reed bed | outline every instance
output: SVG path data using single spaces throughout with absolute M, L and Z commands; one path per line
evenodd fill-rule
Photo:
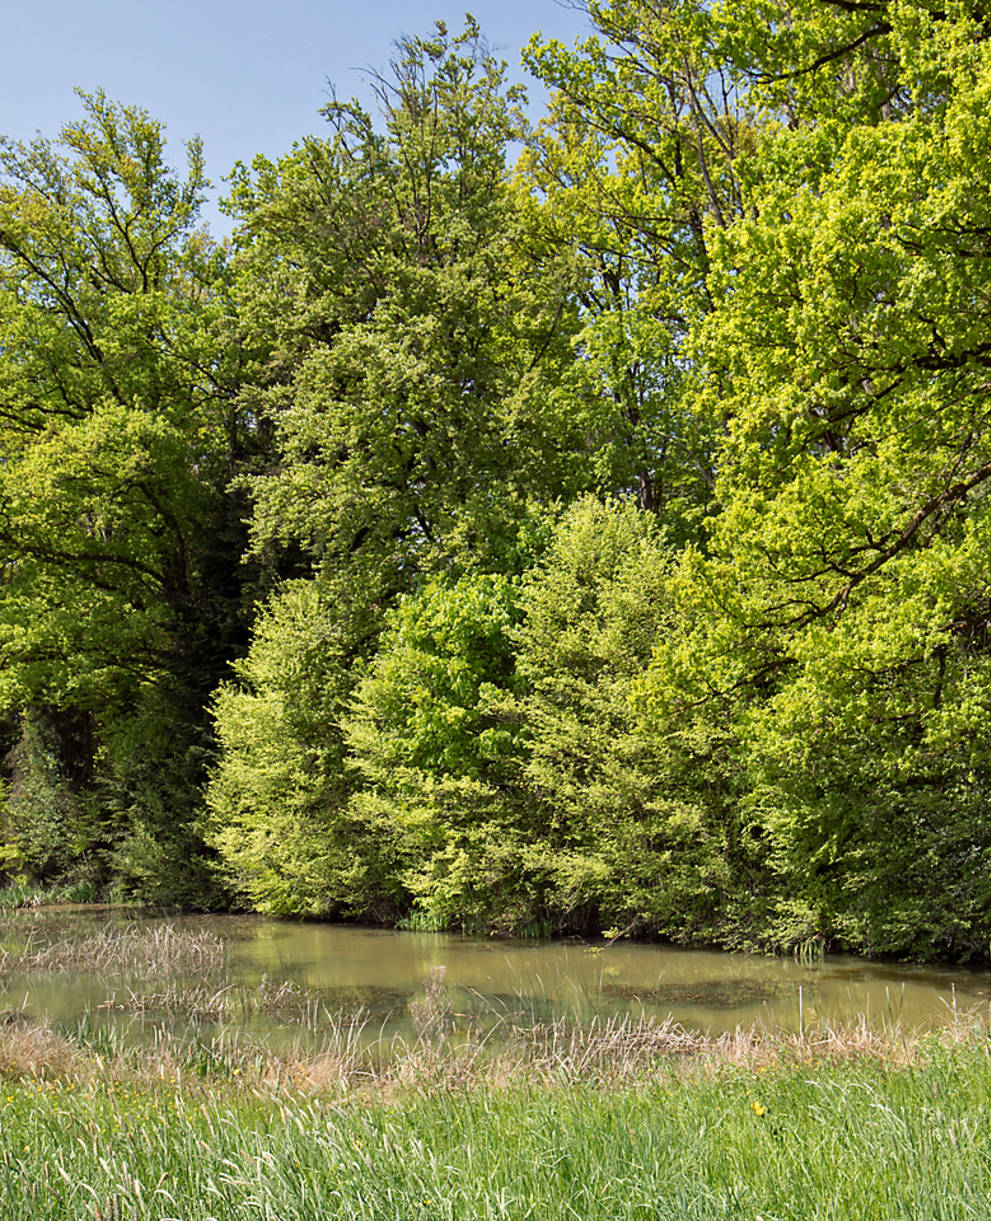
M 958 1015 L 937 1033 L 910 1032 L 896 1025 L 879 1029 L 864 1022 L 843 1027 L 821 1026 L 798 1033 L 754 1027 L 712 1038 L 671 1021 L 646 1018 L 595 1019 L 583 1024 L 566 1019 L 522 1024 L 504 1020 L 439 1031 L 428 1023 L 412 1035 L 390 1032 L 363 1013 L 331 1012 L 314 1004 L 285 1024 L 282 1045 L 273 1048 L 270 1036 L 253 1036 L 245 1025 L 176 1027 L 168 1013 L 162 1022 L 145 1022 L 146 1010 L 140 1010 L 140 1031 L 105 1024 L 89 1014 L 67 1029 L 32 1020 L 23 1010 L 0 1011 L 0 1078 L 9 1081 L 53 1080 L 76 1084 L 97 1082 L 153 1085 L 165 1082 L 197 1089 L 273 1092 L 385 1100 L 411 1094 L 534 1086 L 551 1089 L 587 1084 L 602 1088 L 636 1088 L 662 1078 L 716 1076 L 729 1068 L 766 1072 L 808 1064 L 875 1063 L 889 1068 L 916 1065 L 935 1046 L 969 1045 L 987 1037 L 987 1026 L 977 1014 Z M 204 1008 L 212 1017 L 221 1006 L 205 995 Z
M 260 1014 L 283 1016 L 302 1023 L 309 1029 L 315 1030 L 318 1026 L 321 1015 L 330 1016 L 318 994 L 290 980 L 276 981 L 265 975 L 256 986 L 248 986 L 225 977 L 216 981 L 190 984 L 173 981 L 156 992 L 137 992 L 129 987 L 123 996 L 117 996 L 101 1005 L 101 1009 L 138 1014 L 160 1014 L 174 1020 L 228 1023 L 246 1020 Z
M 72 883 L 57 887 L 47 887 L 21 882 L 0 887 L 0 912 L 37 908 L 54 904 L 92 904 L 99 899 L 99 887 L 87 882 Z
M 186 930 L 170 924 L 145 925 L 137 920 L 119 924 L 109 923 L 88 936 L 41 941 L 36 937 L 27 937 L 21 946 L 0 949 L 0 974 L 8 974 L 13 971 L 54 973 L 63 971 L 84 970 L 95 973 L 141 975 L 149 978 L 188 973 L 205 973 L 222 969 L 228 950 L 228 941 L 210 930 Z

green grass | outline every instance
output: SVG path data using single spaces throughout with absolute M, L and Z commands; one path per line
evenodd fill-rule
M 907 1066 L 894 1067 L 871 1057 L 826 1063 L 773 1062 L 765 1068 L 709 1062 L 688 1070 L 669 1066 L 641 1085 L 547 1084 L 415 1092 L 376 1099 L 230 1089 L 218 1096 L 193 1085 L 97 1082 L 80 1086 L 35 1080 L 7 1083 L 0 1094 L 0 1215 L 7 1221 L 249 1221 L 411 1221 L 415 1218 L 624 1221 L 700 1218 L 824 1221 L 924 1221 L 989 1217 L 991 1206 L 991 1066 L 986 1039 L 976 1036 L 953 1047 L 934 1039 L 919 1044 Z
M 12 882 L 0 888 L 0 912 L 57 904 L 87 904 L 99 902 L 101 898 L 100 889 L 92 882 L 70 883 L 54 887 L 48 887 L 26 882 Z

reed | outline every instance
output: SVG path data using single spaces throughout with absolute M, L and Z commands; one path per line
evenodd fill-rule
M 216 971 L 224 965 L 228 948 L 227 940 L 208 930 L 186 930 L 170 924 L 145 925 L 138 920 L 122 923 L 109 923 L 88 936 L 58 939 L 50 942 L 40 942 L 36 936 L 30 936 L 17 947 L 5 946 L 0 954 L 0 972 L 55 972 L 84 969 L 96 973 L 142 975 L 148 977 L 159 977 L 182 973 Z
M 85 1016 L 67 1030 L 58 1031 L 47 1022 L 33 1023 L 24 1011 L 0 1011 L 0 1076 L 10 1080 L 57 1079 L 79 1083 L 94 1081 L 154 1084 L 184 1081 L 212 1089 L 239 1089 L 388 1099 L 410 1093 L 537 1086 L 550 1089 L 590 1084 L 602 1088 L 637 1088 L 663 1077 L 714 1077 L 731 1068 L 765 1073 L 808 1064 L 873 1063 L 890 1067 L 909 1067 L 928 1055 L 935 1039 L 938 1046 L 969 1045 L 988 1036 L 981 1015 L 956 1013 L 938 1034 L 913 1032 L 894 1024 L 882 1028 L 862 1022 L 841 1027 L 822 1023 L 801 1033 L 754 1027 L 710 1038 L 667 1019 L 631 1018 L 594 1019 L 584 1025 L 564 1019 L 522 1024 L 503 1019 L 456 1028 L 436 996 L 428 1016 L 419 1015 L 414 1034 L 388 1033 L 365 1013 L 331 1012 L 299 989 L 289 997 L 272 983 L 255 1002 L 258 1006 L 291 1003 L 280 1047 L 253 1035 L 244 1023 L 246 999 L 228 987 L 217 993 L 204 985 L 186 1005 L 213 1019 L 222 1012 L 232 1019 L 230 1024 L 177 1027 L 167 1005 L 173 994 L 133 997 L 139 1030 L 106 1023 L 98 1013 Z M 160 1021 L 149 1021 L 150 999 L 161 1005 Z
M 281 1016 L 303 1023 L 310 1029 L 316 1029 L 320 1016 L 333 1020 L 317 993 L 289 980 L 278 982 L 264 974 L 259 984 L 251 986 L 236 982 L 225 976 L 216 981 L 189 984 L 172 981 L 156 992 L 139 992 L 130 988 L 102 1004 L 100 1009 L 145 1015 L 156 1014 L 175 1020 L 227 1023 L 246 1020 L 258 1014 Z

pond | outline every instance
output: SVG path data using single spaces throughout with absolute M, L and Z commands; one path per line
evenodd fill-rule
M 81 1021 L 114 1025 L 138 1036 L 160 1024 L 248 1029 L 276 1042 L 305 1029 L 317 1034 L 322 1015 L 361 1015 L 379 1035 L 412 1029 L 426 1002 L 440 990 L 452 1020 L 463 1025 L 630 1018 L 674 1019 L 688 1029 L 714 1035 L 759 1023 L 792 1031 L 824 1021 L 834 1026 L 865 1018 L 878 1025 L 899 1023 L 910 1028 L 939 1026 L 953 1013 L 991 1005 L 991 974 L 958 970 L 906 967 L 835 956 L 811 962 L 627 943 L 481 941 L 454 936 L 316 923 L 295 923 L 250 916 L 152 917 L 122 911 L 56 908 L 7 914 L 0 923 L 0 1010 L 65 1025 Z

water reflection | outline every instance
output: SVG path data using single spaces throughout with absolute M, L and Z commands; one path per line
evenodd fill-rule
M 139 918 L 149 933 L 167 924 L 186 934 L 220 936 L 224 952 L 204 970 L 180 966 L 170 978 L 148 978 L 125 963 L 99 971 L 22 969 L 25 948 L 62 944 L 135 918 L 117 911 L 60 910 L 10 914 L 0 924 L 0 1009 L 18 1009 L 66 1023 L 84 1014 L 149 1013 L 157 1007 L 179 1014 L 183 995 L 196 996 L 200 1013 L 228 1013 L 256 1030 L 285 1029 L 288 1009 L 278 1001 L 280 986 L 289 985 L 283 997 L 304 997 L 333 1011 L 364 1012 L 377 1026 L 399 1028 L 409 1023 L 411 1003 L 423 995 L 426 982 L 440 967 L 458 1019 L 545 1020 L 565 1015 L 584 1021 L 592 1016 L 672 1017 L 689 1028 L 714 1034 L 759 1022 L 788 1029 L 821 1020 L 840 1024 L 863 1017 L 876 1022 L 899 1021 L 910 1027 L 941 1025 L 956 1006 L 960 1011 L 991 1002 L 991 974 L 875 964 L 852 958 L 829 958 L 813 963 L 624 943 L 596 946 L 574 943 L 537 944 L 475 941 L 454 936 L 275 921 L 256 917 Z M 275 999 L 237 1009 L 230 997 L 251 994 Z M 210 988 L 219 990 L 210 1009 Z

